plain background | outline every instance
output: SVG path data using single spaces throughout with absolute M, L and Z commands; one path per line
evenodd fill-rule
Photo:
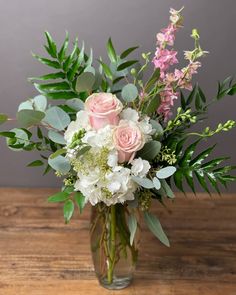
M 209 98 L 216 94 L 217 86 L 217 80 L 221 80 L 235 73 L 236 61 L 235 57 L 236 49 L 235 27 L 236 23 L 236 0 L 188 0 L 184 1 L 156 0 L 121 0 L 117 1 L 111 0 L 88 0 L 84 1 L 78 0 L 0 0 L 0 112 L 14 116 L 20 102 L 35 95 L 36 91 L 31 84 L 27 82 L 27 77 L 42 75 L 48 70 L 31 57 L 31 51 L 39 54 L 43 54 L 42 46 L 44 42 L 43 31 L 48 30 L 59 43 L 64 39 L 66 29 L 72 38 L 78 35 L 80 42 L 84 40 L 88 51 L 90 46 L 94 48 L 94 53 L 96 57 L 105 55 L 105 44 L 110 35 L 118 52 L 126 48 L 139 44 L 141 45 L 140 53 L 155 50 L 155 35 L 160 29 L 168 24 L 169 8 L 179 9 L 184 6 L 185 27 L 178 34 L 176 44 L 180 57 L 184 49 L 192 49 L 192 40 L 189 36 L 192 28 L 198 28 L 200 32 L 202 48 L 211 52 L 203 61 L 203 66 L 199 72 L 197 79 Z M 37 158 L 28 152 L 16 153 L 9 151 L 1 138 L 0 143 L 0 186 L 22 186 L 32 187 L 57 186 L 59 182 L 54 175 L 43 177 L 41 168 L 25 168 L 26 164 Z M 235 119 L 236 97 L 228 97 L 212 107 L 209 114 L 209 126 L 214 127 L 218 122 L 230 119 Z M 232 163 L 236 163 L 236 157 L 235 153 L 236 145 L 236 129 L 229 133 L 217 135 L 211 142 L 217 142 L 216 154 L 223 156 L 227 155 L 232 157 Z M 236 191 L 236 185 L 232 185 L 230 191 Z M 199 126 L 201 131 L 205 126 Z

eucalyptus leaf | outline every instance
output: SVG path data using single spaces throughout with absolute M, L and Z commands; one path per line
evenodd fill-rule
M 78 98 L 72 98 L 74 99 L 67 100 L 66 104 L 70 107 L 76 111 L 79 111 L 84 109 L 84 102 Z
M 20 104 L 18 107 L 18 112 L 22 110 L 26 110 L 27 109 L 31 110 L 35 109 L 33 107 L 33 99 L 28 99 L 28 100 L 21 103 Z
M 148 141 L 140 151 L 138 151 L 137 156 L 142 158 L 143 159 L 150 161 L 154 159 L 159 153 L 161 149 L 161 143 L 158 141 Z
M 176 168 L 173 166 L 170 166 L 163 168 L 157 171 L 156 173 L 156 177 L 160 179 L 164 179 L 168 178 L 173 175 L 176 171 Z
M 34 109 L 40 111 L 45 112 L 45 111 L 47 107 L 47 99 L 46 97 L 42 95 L 37 95 L 39 96 L 34 97 L 32 101 L 33 103 Z
M 158 178 L 154 177 L 153 179 L 153 183 L 156 190 L 159 190 L 161 187 L 161 183 Z
M 147 178 L 143 178 L 136 176 L 132 176 L 132 178 L 136 183 L 145 188 L 150 189 L 154 187 L 154 185 L 152 181 L 153 180 L 151 180 Z
M 48 135 L 49 139 L 56 143 L 63 145 L 67 144 L 66 143 L 65 139 L 64 139 L 63 135 L 62 135 L 59 133 L 53 130 L 49 130 Z
M 50 126 L 49 127 L 49 128 L 52 127 L 60 131 L 65 129 L 70 123 L 70 118 L 68 114 L 60 108 L 56 106 L 52 106 L 54 107 L 49 108 L 46 112 L 45 118 L 44 118 L 43 122 Z
M 17 113 L 17 117 L 16 115 L 18 121 L 21 126 L 27 128 L 32 126 L 35 125 L 39 124 L 45 116 L 45 113 L 40 111 L 32 110 L 26 109 L 28 110 L 21 110 Z
M 133 84 L 128 84 L 126 85 L 122 88 L 122 90 L 121 95 L 123 99 L 127 102 L 131 102 L 135 100 L 136 99 L 138 95 L 138 91 L 137 87 Z
M 146 211 L 144 213 L 144 219 L 147 225 L 150 230 L 165 246 L 170 247 L 170 244 L 168 239 L 165 233 L 164 232 L 159 220 L 158 219 L 158 218 L 151 213 Z
M 28 133 L 24 130 L 20 128 L 14 128 L 10 130 L 10 133 L 14 133 L 14 137 L 13 138 L 8 137 L 7 142 L 8 147 L 12 150 L 14 151 L 18 151 L 22 150 L 22 148 L 29 144 L 29 137 Z
M 166 193 L 166 194 L 168 197 L 173 199 L 174 197 L 175 199 L 175 196 L 173 192 L 167 182 L 163 179 L 161 179 L 161 185 L 164 190 Z
M 134 214 L 131 213 L 128 217 L 128 226 L 130 233 L 130 244 L 132 247 L 134 239 L 137 228 L 137 220 Z
M 70 163 L 68 159 L 60 155 L 59 156 L 53 159 L 48 158 L 48 163 L 54 170 L 59 172 L 63 174 L 67 174 L 70 170 L 71 166 L 70 167 Z
M 84 72 L 79 76 L 78 77 L 76 83 L 76 91 L 79 92 L 89 92 L 91 91 L 95 81 L 95 76 L 90 72 Z
M 163 128 L 160 123 L 155 120 L 151 119 L 150 121 L 150 125 L 151 124 L 153 129 L 155 129 L 157 134 L 160 135 L 164 134 L 163 133 Z

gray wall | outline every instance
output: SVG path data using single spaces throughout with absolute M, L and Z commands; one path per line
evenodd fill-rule
M 176 1 L 164 0 L 121 0 L 117 1 L 111 0 L 39 0 L 0 0 L 0 111 L 14 116 L 18 104 L 23 100 L 36 94 L 32 86 L 26 81 L 27 77 L 42 74 L 46 70 L 29 55 L 31 51 L 41 54 L 44 40 L 43 32 L 48 29 L 59 43 L 63 40 L 65 30 L 69 31 L 72 37 L 78 36 L 80 40 L 84 39 L 87 45 L 93 47 L 96 56 L 105 54 L 105 42 L 111 35 L 118 51 L 133 45 L 140 44 L 143 51 L 155 50 L 155 36 L 159 29 L 167 24 L 169 7 L 179 8 L 185 5 L 185 28 L 178 35 L 176 46 L 181 51 L 192 47 L 192 41 L 189 36 L 193 27 L 197 27 L 201 34 L 201 41 L 203 48 L 211 52 L 204 60 L 202 68 L 198 76 L 198 80 L 210 98 L 215 93 L 217 80 L 235 73 L 235 63 L 236 40 L 235 36 L 236 14 L 236 0 L 230 0 L 194 0 Z M 1 138 L 0 143 L 0 186 L 55 186 L 59 183 L 53 176 L 42 178 L 40 169 L 25 168 L 25 164 L 36 158 L 31 153 L 14 153 L 8 150 Z M 214 126 L 219 121 L 230 118 L 235 120 L 236 97 L 225 100 L 213 106 L 209 115 L 209 125 Z M 214 141 L 219 143 L 217 150 L 218 155 L 232 155 L 232 161 L 236 164 L 235 146 L 236 129 L 230 133 L 217 136 Z M 230 190 L 236 191 L 235 184 Z

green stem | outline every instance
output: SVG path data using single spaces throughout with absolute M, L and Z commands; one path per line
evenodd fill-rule
M 112 205 L 110 211 L 110 215 L 111 219 L 110 222 L 110 262 L 108 266 L 107 279 L 109 284 L 111 284 L 113 280 L 113 273 L 115 262 L 116 244 L 116 210 L 115 205 Z

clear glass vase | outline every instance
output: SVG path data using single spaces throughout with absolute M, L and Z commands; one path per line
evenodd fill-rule
M 140 227 L 138 222 L 133 242 L 130 242 L 130 232 L 128 224 L 128 219 L 131 213 L 127 206 L 119 204 L 108 206 L 104 204 L 100 203 L 92 208 L 90 234 L 91 249 L 93 261 L 96 274 L 101 285 L 108 289 L 122 289 L 126 287 L 131 283 L 135 269 L 138 256 L 139 237 Z M 139 215 L 136 209 L 132 209 L 132 215 L 135 215 L 137 222 L 139 219 Z

